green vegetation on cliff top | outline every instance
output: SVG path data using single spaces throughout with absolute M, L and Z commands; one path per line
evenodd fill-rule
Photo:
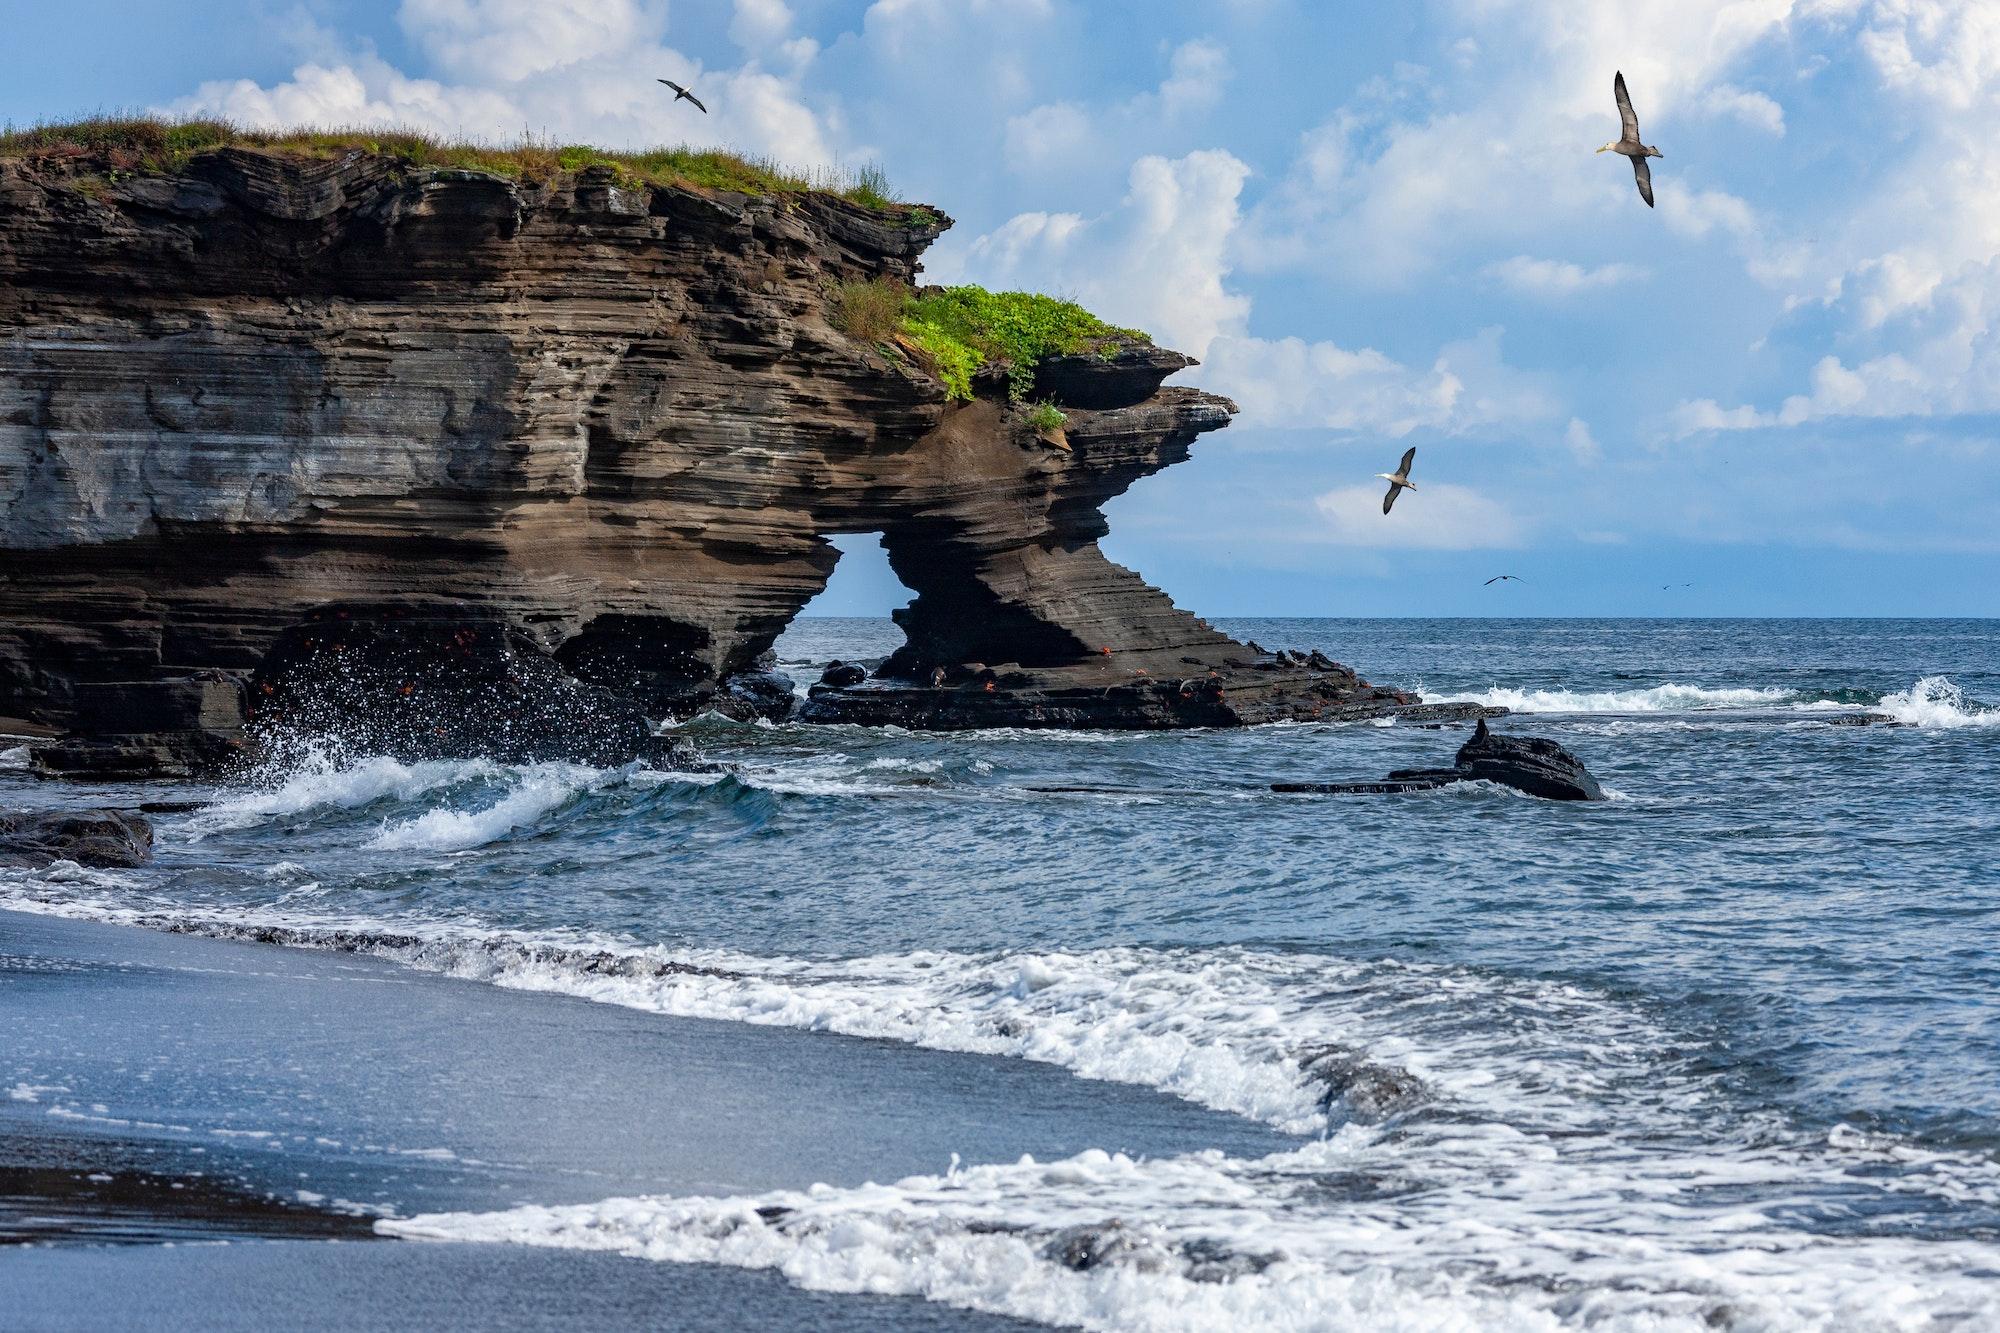
M 320 160 L 358 149 L 398 158 L 412 167 L 476 170 L 517 179 L 536 180 L 593 166 L 611 167 L 629 185 L 680 185 L 769 196 L 817 191 L 832 194 L 871 208 L 905 211 L 916 225 L 933 220 L 930 210 L 898 203 L 880 170 L 800 172 L 770 161 L 715 150 L 680 147 L 627 152 L 525 139 L 507 146 L 449 140 L 416 131 L 369 128 L 309 128 L 266 132 L 215 119 L 171 120 L 144 116 L 99 118 L 0 130 L 0 157 L 75 160 L 115 172 L 174 172 L 199 153 L 223 147 L 239 147 Z
M 971 399 L 971 377 L 990 362 L 1006 365 L 1011 399 L 1024 402 L 1032 391 L 1034 365 L 1045 357 L 1069 354 L 1109 355 L 1122 346 L 1151 343 L 1144 332 L 1112 326 L 1073 302 L 1027 292 L 992 292 L 975 285 L 959 286 L 917 293 L 887 280 L 844 286 L 834 296 L 834 316 L 848 334 L 871 341 L 899 343 L 920 355 L 940 378 L 952 398 Z

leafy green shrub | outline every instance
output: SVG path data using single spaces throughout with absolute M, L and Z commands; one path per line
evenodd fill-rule
M 1051 433 L 1061 430 L 1066 424 L 1066 415 L 1051 401 L 1044 401 L 1033 405 L 1027 415 L 1027 423 L 1038 432 Z
M 1109 325 L 1075 303 L 1029 292 L 990 292 L 978 286 L 960 286 L 925 293 L 910 302 L 903 315 L 903 333 L 925 350 L 953 398 L 970 399 L 970 377 L 990 360 L 1006 363 L 1011 399 L 1024 402 L 1033 389 L 1034 365 L 1047 355 L 1109 353 L 1122 346 L 1151 343 L 1145 333 Z
M 907 287 L 888 279 L 840 284 L 833 294 L 832 309 L 835 325 L 852 337 L 869 342 L 885 342 L 901 331 L 904 310 L 912 295 Z
M 969 401 L 972 397 L 971 378 L 984 362 L 980 353 L 935 324 L 905 316 L 902 328 L 903 338 L 920 352 L 945 386 L 949 398 Z

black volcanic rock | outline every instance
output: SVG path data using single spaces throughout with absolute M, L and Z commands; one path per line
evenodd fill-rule
M 1453 768 L 1395 770 L 1379 781 L 1331 783 L 1275 783 L 1270 789 L 1280 793 L 1354 795 L 1387 794 L 1428 790 L 1459 782 L 1485 780 L 1546 799 L 1564 801 L 1605 801 L 1604 791 L 1580 760 L 1557 743 L 1545 738 L 1502 736 L 1491 732 L 1482 716 L 1472 737 L 1459 749 Z
M 558 758 L 599 766 L 673 757 L 674 742 L 656 734 L 633 699 L 574 678 L 526 636 L 502 620 L 462 607 L 394 606 L 323 609 L 310 621 L 283 631 L 249 680 L 248 720 L 257 732 L 337 736 L 360 750 L 417 758 L 486 756 L 506 761 Z
M 859 684 L 866 680 L 868 675 L 867 671 L 858 665 L 846 663 L 837 660 L 828 664 L 817 683 L 834 688 L 844 688 Z
M 104 868 L 128 868 L 144 864 L 151 856 L 152 832 L 149 822 L 138 815 L 107 808 L 77 811 L 47 812 L 0 812 L 0 865 L 40 867 L 56 860 L 68 860 L 84 866 Z
M 1471 739 L 1460 749 L 1456 757 L 1456 770 L 1470 779 L 1492 781 L 1545 799 L 1599 801 L 1606 799 L 1603 790 L 1578 758 L 1555 742 L 1545 738 L 1497 735 L 1481 721 Z

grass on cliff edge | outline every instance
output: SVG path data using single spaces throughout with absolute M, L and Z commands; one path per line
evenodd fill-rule
M 253 130 L 219 119 L 172 120 L 134 115 L 0 129 L 0 157 L 74 160 L 120 172 L 174 172 L 201 152 L 233 146 L 311 158 L 328 158 L 357 149 L 389 155 L 416 167 L 477 170 L 517 179 L 539 179 L 596 165 L 612 167 L 628 185 L 680 185 L 766 196 L 819 191 L 874 209 L 907 211 L 914 226 L 930 221 L 934 214 L 896 201 L 879 167 L 801 172 L 768 160 L 684 146 L 623 153 L 584 145 L 563 145 L 526 138 L 509 146 L 447 140 L 419 131 L 372 128 L 305 128 L 276 131 Z
M 1028 292 L 992 292 L 972 284 L 917 293 L 888 280 L 843 285 L 834 295 L 834 318 L 849 335 L 874 342 L 896 341 L 924 358 L 943 383 L 950 398 L 970 400 L 972 376 L 991 361 L 1006 364 L 1011 399 L 1023 403 L 1034 388 L 1034 365 L 1046 356 L 1069 354 L 1110 354 L 1122 346 L 1151 343 L 1145 332 L 1110 325 L 1073 302 Z

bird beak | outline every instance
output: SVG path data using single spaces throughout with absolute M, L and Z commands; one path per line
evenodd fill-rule
M 1597 153 L 1601 153 L 1608 150 L 1610 146 L 1607 145 L 1594 150 Z

